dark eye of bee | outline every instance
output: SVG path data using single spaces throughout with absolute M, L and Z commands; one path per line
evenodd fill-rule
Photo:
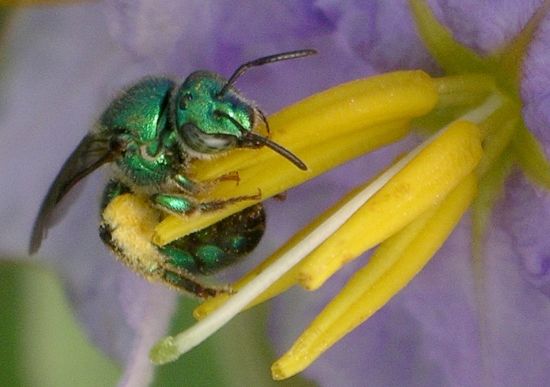
M 188 105 L 189 102 L 192 101 L 193 98 L 191 94 L 190 93 L 186 93 L 182 95 L 179 101 L 179 108 L 183 110 L 187 109 Z

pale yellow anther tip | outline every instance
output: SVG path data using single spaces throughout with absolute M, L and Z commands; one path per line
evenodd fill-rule
M 469 206 L 477 191 L 477 177 L 471 173 L 450 193 L 440 206 L 425 213 L 404 229 L 383 243 L 375 252 L 366 266 L 358 271 L 335 297 L 315 319 L 283 356 L 272 365 L 272 377 L 277 380 L 285 379 L 298 373 L 305 369 L 323 353 L 380 309 L 398 292 L 410 282 L 442 245 Z
M 289 362 L 284 360 L 282 361 L 278 361 L 273 364 L 271 368 L 272 380 L 279 381 L 287 379 L 295 375 L 301 371 L 300 369 L 291 369 L 293 368 Z

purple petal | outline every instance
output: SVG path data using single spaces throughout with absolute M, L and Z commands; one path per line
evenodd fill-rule
M 148 386 L 153 376 L 153 367 L 148 356 L 149 351 L 154 344 L 166 335 L 172 314 L 175 310 L 177 297 L 176 293 L 160 284 L 152 285 L 137 279 L 134 273 L 125 270 L 121 283 L 118 301 L 127 319 L 130 330 L 135 335 L 130 348 L 126 348 L 128 355 L 125 362 L 124 374 L 119 384 L 120 387 Z
M 148 62 L 150 70 L 163 73 L 170 72 L 183 78 L 196 69 L 204 69 L 219 72 L 227 77 L 242 63 L 262 56 L 285 51 L 307 48 L 315 48 L 320 52 L 317 56 L 266 66 L 251 71 L 238 80 L 238 87 L 268 113 L 281 108 L 299 99 L 338 83 L 369 75 L 373 69 L 354 59 L 354 54 L 347 51 L 343 45 L 333 39 L 334 24 L 313 2 L 305 1 L 294 2 L 290 1 L 257 3 L 253 2 L 216 2 L 212 1 L 186 2 L 175 0 L 163 0 L 159 2 L 110 0 L 105 10 L 109 23 L 109 28 L 115 38 L 132 54 Z
M 528 49 L 523 68 L 522 90 L 522 97 L 524 102 L 524 106 L 523 110 L 525 122 L 532 133 L 536 136 L 543 146 L 547 157 L 550 157 L 550 75 L 550 66 L 548 65 L 550 58 L 550 16 L 546 15 L 539 27 Z
M 435 66 L 417 35 L 407 4 L 405 0 L 380 2 L 351 0 L 343 1 L 319 0 L 318 3 L 325 13 L 333 19 L 336 25 L 339 38 L 347 44 L 349 50 L 365 62 L 373 65 L 377 70 L 382 71 L 401 69 L 422 68 L 434 70 Z
M 79 7 L 54 8 L 20 11 L 9 33 L 7 52 L 9 56 L 8 75 L 2 82 L 2 93 L 10 97 L 2 104 L 0 154 L 3 173 L 0 189 L 0 217 L 8 222 L 0 234 L 1 257 L 26 259 L 31 228 L 40 203 L 62 162 L 89 129 L 100 111 L 110 99 L 121 72 L 131 68 L 128 58 L 114 47 L 103 26 L 104 20 L 98 6 L 88 5 Z M 176 295 L 166 289 L 152 286 L 120 265 L 100 242 L 97 235 L 98 217 L 98 200 L 104 180 L 99 172 L 87 179 L 81 197 L 74 197 L 66 216 L 51 232 L 35 261 L 54 267 L 59 272 L 78 316 L 92 338 L 103 350 L 128 366 L 128 373 L 143 376 L 142 385 L 150 378 L 152 371 L 147 358 L 148 346 L 165 333 Z M 141 372 L 134 374 L 137 367 Z
M 405 381 L 410 386 L 471 385 L 479 373 L 476 366 L 479 362 L 479 356 L 473 356 L 469 350 L 475 344 L 476 327 L 472 317 L 472 290 L 469 272 L 469 262 L 465 255 L 450 257 L 439 254 L 410 285 L 368 321 L 329 350 L 306 371 L 306 376 L 314 378 L 322 386 L 343 385 L 363 385 L 376 386 L 399 385 Z M 277 301 L 274 316 L 284 315 L 287 322 L 273 333 L 278 345 L 282 331 L 284 347 L 288 346 L 305 325 L 339 289 L 343 276 L 339 274 L 340 280 L 334 279 L 327 284 L 327 288 L 312 296 L 308 293 L 306 302 L 299 302 L 295 294 L 291 304 L 288 298 Z M 299 312 L 285 311 L 290 305 Z M 457 282 L 448 280 L 457 277 Z
M 438 19 L 451 30 L 455 39 L 481 53 L 490 55 L 502 47 L 519 33 L 542 3 L 542 0 L 490 0 L 486 1 L 468 0 L 431 0 L 430 4 Z
M 179 74 L 185 75 L 194 70 L 204 66 L 213 70 L 224 72 L 233 70 L 234 62 L 239 62 L 247 52 L 271 52 L 274 44 L 296 50 L 294 45 L 297 40 L 313 39 L 318 36 L 329 34 L 333 27 L 329 19 L 311 2 L 268 2 L 260 4 L 252 1 L 241 1 L 237 3 L 222 3 L 214 1 L 188 1 L 164 0 L 156 2 L 111 0 L 107 4 L 106 14 L 109 20 L 110 29 L 114 37 L 133 53 L 162 64 L 170 63 Z
M 550 329 L 546 323 L 550 317 L 550 302 L 522 274 L 521 264 L 513 249 L 514 243 L 500 228 L 493 229 L 487 244 L 483 288 L 477 289 L 474 283 L 470 258 L 467 250 L 470 238 L 468 221 L 463 221 L 442 250 L 408 286 L 368 321 L 329 350 L 306 371 L 305 376 L 313 378 L 323 386 L 356 385 L 382 386 L 407 384 L 413 386 L 545 385 L 550 375 L 546 366 L 550 360 Z M 340 287 L 343 279 L 341 275 L 316 295 L 293 292 L 274 302 L 272 330 L 279 353 L 291 343 L 306 325 Z M 283 324 L 277 316 L 284 316 Z
M 418 36 L 405 0 L 381 2 L 319 0 L 317 4 L 336 25 L 337 32 L 348 45 L 350 49 L 366 62 L 372 64 L 381 71 L 409 68 L 423 68 L 433 72 L 436 68 Z M 520 0 L 492 1 L 430 0 L 429 4 L 438 19 L 449 28 L 457 40 L 481 53 L 488 54 L 493 53 L 503 46 L 518 34 L 541 4 L 540 0 L 524 1 Z
M 550 333 L 548 323 L 550 316 L 550 304 L 543 270 L 538 269 L 534 263 L 541 257 L 532 256 L 527 259 L 525 245 L 528 240 L 540 245 L 544 243 L 542 238 L 535 238 L 541 231 L 547 229 L 547 221 L 543 220 L 543 214 L 548 212 L 548 194 L 543 201 L 539 195 L 538 200 L 529 192 L 533 188 L 524 181 L 520 184 L 525 188 L 520 197 L 507 193 L 507 197 L 501 202 L 496 210 L 495 220 L 500 226 L 493 232 L 487 244 L 488 262 L 486 267 L 487 277 L 487 288 L 491 308 L 486 314 L 491 336 L 488 347 L 491 351 L 492 369 L 497 376 L 496 384 L 507 385 L 544 385 L 549 376 L 549 371 L 547 365 L 550 360 Z M 513 186 L 517 184 L 517 176 L 512 179 L 507 191 L 514 190 Z M 526 210 L 523 216 L 516 217 L 522 209 Z M 511 234 L 510 226 L 512 222 L 516 227 Z M 523 206 L 527 202 L 531 202 L 530 206 Z M 511 221 L 509 214 L 516 219 Z M 527 222 L 527 216 L 532 216 Z M 520 227 L 521 222 L 526 227 Z
M 513 250 L 521 263 L 522 274 L 529 283 L 548 297 L 550 297 L 550 241 L 548 237 L 548 230 L 550 230 L 550 193 L 533 185 L 521 174 L 515 173 L 507 186 L 505 203 L 501 209 L 500 214 L 503 224 L 513 241 Z

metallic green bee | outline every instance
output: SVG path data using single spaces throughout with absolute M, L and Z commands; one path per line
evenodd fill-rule
M 134 84 L 113 101 L 100 118 L 96 129 L 85 136 L 63 165 L 43 201 L 33 228 L 29 250 L 31 254 L 37 251 L 47 231 L 54 208 L 77 182 L 104 164 L 114 163 L 116 173 L 105 189 L 102 204 L 102 223 L 100 227 L 100 237 L 122 261 L 148 279 L 162 281 L 170 286 L 202 298 L 212 296 L 223 290 L 205 285 L 195 276 L 209 274 L 232 263 L 255 248 L 262 237 L 265 225 L 265 215 L 261 204 L 256 204 L 209 227 L 161 247 L 153 246 L 160 258 L 145 268 L 135 263 L 149 260 L 138 252 L 130 257 L 127 239 L 113 234 L 115 228 L 124 226 L 110 223 L 103 215 L 108 204 L 121 194 L 132 193 L 146 196 L 151 206 L 162 211 L 156 212 L 186 215 L 195 212 L 213 211 L 233 202 L 260 198 L 260 194 L 234 197 L 221 201 L 200 202 L 195 196 L 204 189 L 203 184 L 192 180 L 185 174 L 190 161 L 197 158 L 208 158 L 227 150 L 240 147 L 249 148 L 269 147 L 303 170 L 307 169 L 304 163 L 287 149 L 254 132 L 259 120 L 268 126 L 264 115 L 259 108 L 240 95 L 233 85 L 242 74 L 252 67 L 316 54 L 315 50 L 300 50 L 263 57 L 241 65 L 228 80 L 215 73 L 204 71 L 193 72 L 178 86 L 173 80 L 163 77 L 148 77 Z M 218 180 L 236 178 L 222 175 Z

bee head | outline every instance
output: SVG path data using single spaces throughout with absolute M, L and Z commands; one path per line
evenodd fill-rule
M 209 154 L 216 153 L 241 146 L 247 132 L 251 132 L 255 125 L 256 110 L 254 106 L 232 88 L 221 94 L 220 93 L 227 81 L 217 74 L 204 71 L 199 71 L 191 74 L 183 83 L 176 92 L 173 106 L 175 111 L 174 120 L 177 132 L 180 139 L 185 147 L 199 154 Z
M 264 121 L 268 130 L 268 124 L 262 112 L 238 93 L 234 86 L 235 81 L 250 68 L 280 61 L 299 58 L 315 54 L 315 50 L 308 49 L 277 54 L 259 58 L 241 65 L 228 80 L 215 73 L 203 71 L 194 72 L 187 78 L 176 92 L 174 98 L 174 120 L 178 134 L 183 146 L 198 156 L 206 154 L 216 153 L 236 147 L 247 148 L 257 148 L 266 146 L 278 153 L 303 170 L 307 169 L 304 163 L 288 150 L 275 143 L 268 138 L 253 132 L 258 117 Z

